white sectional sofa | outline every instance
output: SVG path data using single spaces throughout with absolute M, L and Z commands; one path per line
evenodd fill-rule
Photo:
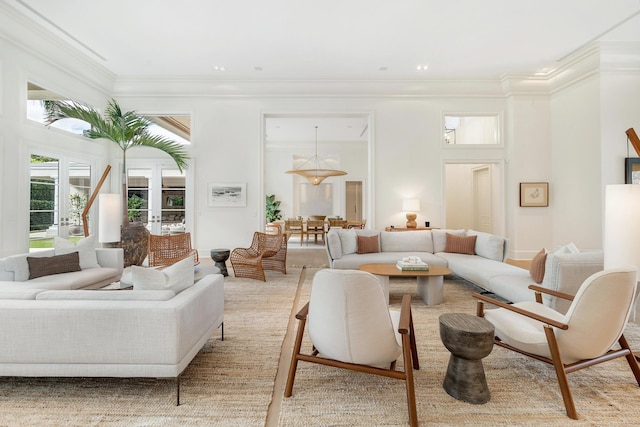
M 443 230 L 397 231 L 391 232 L 371 230 L 346 230 L 333 228 L 328 232 L 326 248 L 331 268 L 348 269 L 357 269 L 360 265 L 370 263 L 394 263 L 400 259 L 410 256 L 419 256 L 425 263 L 447 267 L 455 274 L 511 302 L 535 301 L 534 293 L 527 287 L 534 282 L 528 270 L 505 263 L 509 247 L 509 239 L 494 235 L 470 230 Z M 541 286 L 567 293 L 574 294 L 582 282 L 592 274 L 603 269 L 603 252 L 582 252 L 574 254 L 548 253 L 545 264 L 545 274 Z M 447 233 L 462 236 L 476 235 L 475 255 L 445 252 Z M 359 243 L 363 243 L 369 236 L 377 236 L 378 250 L 359 254 Z M 566 310 L 567 306 L 556 306 L 556 298 L 549 298 L 544 301 L 552 307 L 561 310 Z
M 123 250 L 119 248 L 92 248 L 93 256 L 89 255 L 86 259 L 84 255 L 92 251 L 84 251 L 80 256 L 80 271 L 76 271 L 42 276 L 37 278 L 29 279 L 30 271 L 27 257 L 34 257 L 39 258 L 52 257 L 56 255 L 56 251 L 52 249 L 31 253 L 14 255 L 0 259 L 0 290 L 13 288 L 28 289 L 54 289 L 63 290 L 86 289 L 97 289 L 119 280 L 122 275 L 124 266 L 123 257 Z
M 0 289 L 0 376 L 55 377 L 138 377 L 177 378 L 179 404 L 179 376 L 217 328 L 223 325 L 224 297 L 224 277 L 219 274 L 211 274 L 177 294 L 172 290 L 52 290 L 17 287 Z

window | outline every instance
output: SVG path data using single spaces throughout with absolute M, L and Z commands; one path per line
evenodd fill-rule
M 500 144 L 499 117 L 497 114 L 489 115 L 468 115 L 446 114 L 444 117 L 444 141 L 445 145 L 495 145 Z

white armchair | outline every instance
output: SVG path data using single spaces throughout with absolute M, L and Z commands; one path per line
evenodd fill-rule
M 418 426 L 412 369 L 419 369 L 409 295 L 404 296 L 400 312 L 388 309 L 386 299 L 378 280 L 372 275 L 363 271 L 326 269 L 318 272 L 314 277 L 309 301 L 296 316 L 299 321 L 295 345 L 284 397 L 291 397 L 298 361 L 300 360 L 405 380 L 410 425 Z M 301 354 L 301 348 L 307 317 L 309 334 L 313 347 L 311 354 Z M 396 359 L 403 354 L 404 371 L 396 370 Z
M 472 295 L 478 299 L 478 315 L 483 316 L 495 326 L 496 344 L 554 366 L 568 417 L 578 419 L 566 375 L 577 370 L 620 357 L 625 357 L 635 377 L 636 382 L 640 385 L 640 369 L 623 333 L 631 312 L 637 284 L 637 272 L 635 268 L 625 267 L 602 271 L 591 276 L 584 281 L 574 296 L 533 285 L 528 287 L 536 292 L 536 302 L 522 302 L 509 305 L 476 293 Z M 573 301 L 565 315 L 542 304 L 542 293 Z M 483 311 L 483 301 L 501 307 Z M 611 348 L 617 343 L 621 346 L 617 351 Z

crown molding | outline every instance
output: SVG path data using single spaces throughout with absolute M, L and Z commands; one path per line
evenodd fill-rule
M 25 51 L 47 64 L 94 87 L 99 91 L 105 93 L 110 92 L 116 76 L 105 67 L 81 52 L 76 48 L 39 24 L 20 11 L 17 2 L 15 5 L 4 1 L 0 1 L 0 38 L 12 44 Z

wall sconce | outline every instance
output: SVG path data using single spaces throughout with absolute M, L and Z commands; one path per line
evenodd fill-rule
M 417 216 L 417 212 L 419 212 L 420 208 L 420 203 L 419 199 L 403 199 L 402 204 L 402 211 L 406 212 L 406 217 L 407 221 L 406 224 L 406 228 L 416 228 L 417 226 L 416 220 Z
M 121 205 L 121 194 L 99 194 L 99 232 L 98 239 L 100 243 L 107 243 L 120 242 L 121 238 L 120 234 L 121 226 L 121 218 L 122 214 Z

